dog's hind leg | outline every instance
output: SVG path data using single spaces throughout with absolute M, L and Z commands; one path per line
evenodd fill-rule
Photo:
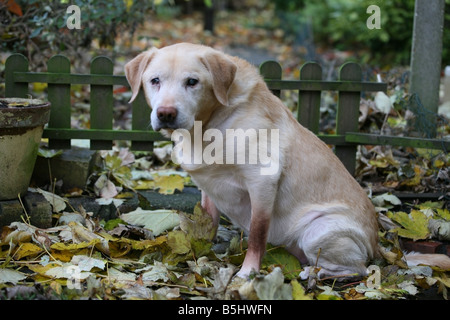
M 320 267 L 320 270 L 318 274 L 320 278 L 329 277 L 337 277 L 338 279 L 349 278 L 366 275 L 366 263 L 373 255 L 373 250 L 372 243 L 369 236 L 365 234 L 361 227 L 355 220 L 350 218 L 348 213 L 344 214 L 344 211 L 351 209 L 342 206 L 320 206 L 308 211 L 302 218 L 298 225 L 300 234 L 299 246 L 303 251 L 310 265 Z

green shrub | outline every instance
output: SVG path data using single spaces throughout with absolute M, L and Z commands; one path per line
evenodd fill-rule
M 24 15 L 20 16 L 7 11 L 4 3 L 0 1 L 2 31 L 0 33 L 0 50 L 22 53 L 30 57 L 48 51 L 54 54 L 62 51 L 71 50 L 75 51 L 79 48 L 90 48 L 93 40 L 97 40 L 100 46 L 114 46 L 116 35 L 120 32 L 128 32 L 132 35 L 138 26 L 144 22 L 148 13 L 154 6 L 154 0 L 74 0 L 70 1 L 66 0 L 15 0 L 21 8 Z M 68 17 L 72 15 L 72 12 L 67 12 L 68 5 L 77 5 L 80 9 L 81 30 L 69 30 L 66 26 Z

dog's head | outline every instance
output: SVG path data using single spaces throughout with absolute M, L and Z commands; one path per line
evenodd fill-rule
M 234 80 L 237 67 L 225 54 L 205 46 L 182 43 L 159 49 L 154 48 L 142 53 L 125 65 L 125 73 L 132 90 L 131 102 L 135 99 L 139 92 L 141 85 L 144 90 L 146 100 L 152 109 L 151 118 L 151 123 L 154 130 L 167 129 L 172 130 L 180 128 L 190 130 L 193 126 L 195 120 L 206 120 L 217 105 L 228 105 L 228 92 Z

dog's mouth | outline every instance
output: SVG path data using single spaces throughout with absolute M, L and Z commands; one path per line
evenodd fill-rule
M 154 131 L 158 131 L 158 132 L 162 130 L 169 130 L 173 131 L 174 130 L 179 129 L 179 126 L 178 126 L 174 124 L 170 124 L 160 123 L 162 124 L 153 125 L 152 127 Z
M 164 130 L 170 132 L 172 132 L 178 129 L 182 129 L 189 130 L 193 127 L 193 124 L 185 123 L 183 123 L 179 121 L 170 122 L 170 123 L 158 121 L 154 121 L 153 123 L 152 121 L 152 130 L 160 132 L 158 131 Z

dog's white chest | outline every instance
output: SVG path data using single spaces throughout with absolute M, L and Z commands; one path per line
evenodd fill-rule
M 248 232 L 250 224 L 251 210 L 250 198 L 246 188 L 230 171 L 224 170 L 222 173 L 221 170 L 202 170 L 201 174 L 191 174 L 192 178 L 199 188 L 205 192 L 213 202 L 219 211 L 231 219 L 234 224 L 236 224 Z

